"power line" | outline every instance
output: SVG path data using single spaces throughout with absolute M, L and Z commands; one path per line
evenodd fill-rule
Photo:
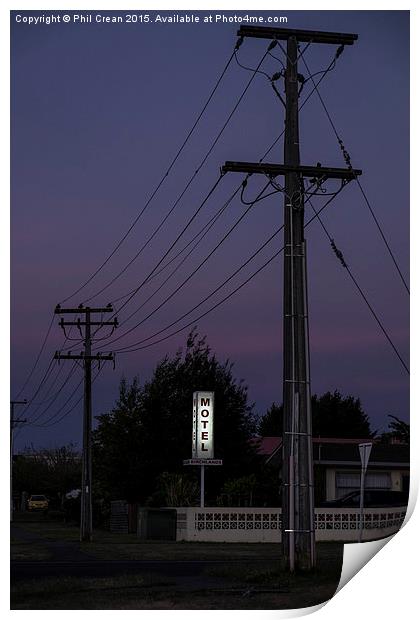
M 46 333 L 45 335 L 40 349 L 33 365 L 21 389 L 18 393 L 15 398 L 19 398 L 29 382 L 38 364 L 40 358 L 44 349 L 53 325 L 54 318 L 54 314 L 53 314 Z
M 264 75 L 269 81 L 272 88 L 278 99 L 282 102 L 283 106 L 285 106 L 285 102 L 283 98 L 275 85 L 275 81 L 284 75 L 285 67 L 283 62 L 269 51 L 268 55 L 277 60 L 282 64 L 283 70 L 284 71 L 276 73 L 272 76 L 263 71 L 259 70 L 255 70 L 251 68 L 244 65 L 239 61 L 237 53 L 235 51 L 235 59 L 237 64 L 243 69 L 249 71 L 255 71 L 260 74 Z M 304 48 L 299 54 L 296 61 L 297 62 L 301 56 L 303 56 L 306 51 L 312 42 L 308 42 Z M 275 41 L 272 50 L 277 44 L 283 49 L 279 41 Z M 302 78 L 301 90 L 303 88 L 304 82 Z
M 172 250 L 184 233 L 192 223 L 216 189 L 224 175 L 220 175 L 196 210 L 189 219 L 184 227 L 171 245 L 148 275 L 134 290 L 128 298 L 116 311 L 114 316 L 118 313 L 129 303 L 155 272 Z
M 373 218 L 382 238 L 385 245 L 391 257 L 391 258 L 403 284 L 406 289 L 408 294 L 410 294 L 410 290 L 408 285 L 405 279 L 399 266 L 395 256 L 386 238 L 382 228 L 372 207 L 361 184 L 359 179 L 357 177 L 357 183 L 364 198 L 367 206 Z
M 257 275 L 266 267 L 282 252 L 284 248 L 282 248 L 273 255 L 256 271 L 247 279 L 230 293 L 206 311 L 181 328 L 162 338 L 146 346 L 133 349 L 128 348 L 145 342 L 165 331 L 177 323 L 205 302 L 216 293 L 245 267 L 253 258 L 259 254 L 278 233 L 282 230 L 284 226 L 277 229 L 266 242 L 255 252 L 235 271 L 221 284 L 189 311 L 185 313 L 175 321 L 168 325 L 151 336 L 121 349 L 116 350 L 117 353 L 128 353 L 140 350 L 161 342 L 179 333 L 189 327 L 225 302 Z M 319 209 L 318 213 L 322 212 L 344 188 L 343 184 L 340 189 Z M 306 222 L 305 227 L 309 225 L 315 218 L 315 216 Z
M 214 143 L 216 142 L 238 106 L 242 98 L 245 94 L 266 56 L 273 47 L 273 42 L 272 42 L 258 64 L 252 76 L 245 89 L 241 95 L 238 101 L 218 135 Z M 303 107 L 315 91 L 316 87 L 320 84 L 335 63 L 339 55 L 338 50 L 337 50 L 333 59 L 313 89 L 304 100 L 299 109 L 302 109 Z M 151 276 L 149 275 L 132 294 L 129 298 L 118 310 L 119 313 L 123 308 L 148 280 Z M 265 158 L 284 134 L 284 129 L 264 154 L 260 160 L 261 161 Z M 171 250 L 173 246 L 171 247 L 160 262 L 166 257 Z M 306 46 L 301 55 L 306 50 Z M 176 240 L 173 245 L 178 242 Z
M 188 248 L 197 238 L 198 240 L 191 251 L 187 254 L 187 258 L 218 220 L 225 211 L 230 202 L 228 199 L 222 206 L 198 232 L 193 236 L 191 240 L 166 263 L 148 280 L 150 281 L 158 276 Z M 129 296 L 134 290 L 134 288 L 124 295 L 110 301 L 113 305 L 117 302 Z M 183 263 L 181 262 L 179 266 Z
M 337 247 L 332 236 L 330 234 L 321 218 L 319 213 L 317 213 L 310 199 L 309 202 L 316 215 L 316 216 L 328 239 L 333 250 L 337 257 L 340 261 L 341 265 L 345 268 L 357 289 L 368 307 L 370 311 L 398 358 L 407 373 L 410 374 L 409 369 L 396 347 L 383 324 L 364 293 L 344 258 L 343 254 Z
M 245 189 L 247 184 L 247 178 L 242 182 L 242 186 L 240 198 L 242 204 L 246 206 L 252 206 L 256 203 L 266 199 L 273 195 L 277 194 L 284 190 L 280 188 L 277 188 L 273 191 L 268 194 L 262 195 L 251 201 L 246 201 L 244 198 Z M 263 191 L 267 188 L 269 184 L 272 184 L 271 179 L 270 179 L 268 184 L 265 187 Z
M 183 287 L 199 270 L 210 258 L 237 227 L 258 200 L 270 183 L 268 182 L 256 198 L 241 215 L 222 238 L 211 251 L 191 273 L 186 277 L 182 283 L 155 308 L 143 319 L 134 326 L 129 329 L 120 336 L 108 342 L 108 345 L 113 344 L 133 331 L 152 316 L 176 294 L 180 291 Z M 138 308 L 123 322 L 125 323 L 133 317 L 138 312 L 140 308 Z M 230 202 L 235 197 L 239 190 L 239 187 L 231 196 L 229 200 Z
M 63 369 L 63 366 L 59 366 L 58 368 L 57 366 L 57 371 L 55 376 L 51 384 L 48 388 L 46 393 L 41 401 L 38 402 L 32 401 L 31 405 L 32 404 L 36 406 L 41 406 L 47 403 L 53 396 L 49 396 L 50 393 L 52 389 L 56 383 Z
M 312 96 L 316 89 L 321 83 L 329 72 L 330 70 L 335 68 L 337 58 L 336 59 L 336 54 L 325 71 L 319 72 L 323 74 L 316 84 L 310 92 L 305 98 L 302 103 L 299 107 L 300 112 L 305 105 Z M 264 154 L 258 161 L 262 162 L 272 150 L 279 141 L 286 131 L 284 129 L 277 137 Z M 283 65 L 282 60 L 275 58 L 280 61 Z M 336 53 L 337 55 L 338 49 Z
M 22 413 L 22 416 L 27 410 L 32 404 L 36 405 L 40 403 L 34 403 L 34 400 L 40 391 L 42 387 L 48 380 L 53 370 L 52 365 L 52 360 L 51 360 L 39 384 L 32 397 L 28 399 L 28 403 L 25 409 Z M 48 396 L 60 373 L 60 370 L 56 376 L 56 377 L 44 396 L 43 401 L 44 402 L 48 400 Z M 62 351 L 66 343 L 71 332 L 71 327 L 67 337 L 66 335 L 59 351 Z M 47 338 L 52 326 L 54 318 L 54 313 L 53 318 L 49 327 L 48 333 L 43 341 L 46 342 Z M 41 356 L 39 354 L 38 358 Z
M 269 80 L 271 79 L 269 75 L 265 72 L 258 69 L 251 68 L 244 65 L 239 61 L 237 51 L 236 53 L 236 49 L 234 53 L 235 60 L 238 66 L 245 70 L 260 74 L 265 76 Z M 269 55 L 271 55 L 270 52 Z
M 328 67 L 322 72 L 323 74 L 309 94 L 307 95 L 299 108 L 300 111 L 310 98 L 325 77 L 331 69 L 335 67 L 336 59 L 336 55 Z M 284 134 L 284 129 L 275 140 L 269 147 L 259 161 L 263 161 L 272 150 Z M 117 299 L 113 301 L 120 301 L 123 297 L 135 294 L 137 289 L 135 287 L 131 292 L 124 296 Z M 53 315 L 51 323 L 49 327 L 48 332 L 45 338 L 45 343 L 51 330 L 52 325 L 54 317 Z M 272 55 L 270 52 L 266 52 L 263 58 L 260 62 L 257 68 L 258 69 L 267 54 Z M 110 255 L 100 268 L 99 270 L 108 262 L 112 255 Z M 77 291 L 67 298 L 68 299 L 73 296 L 80 291 Z M 234 51 L 229 61 L 229 65 L 234 55 Z M 81 287 L 84 288 L 88 283 L 88 281 Z M 247 88 L 249 87 L 250 83 L 248 83 Z M 134 222 L 132 226 L 134 226 L 136 222 Z M 115 248 L 114 252 L 119 248 Z M 95 273 L 91 279 L 97 274 Z M 38 357 L 39 359 L 42 349 Z M 23 391 L 23 387 L 21 391 L 19 394 Z M 30 372 L 32 373 L 35 368 Z M 150 200 L 153 198 L 153 194 Z M 252 80 L 254 76 L 250 79 Z M 242 96 L 245 94 L 243 92 Z M 124 241 L 122 240 L 120 244 Z M 141 213 L 139 217 L 140 219 Z M 129 230 L 127 234 L 129 234 Z M 99 273 L 99 271 L 96 272 Z
M 149 282 L 158 276 L 188 248 L 192 243 L 196 242 L 190 251 L 178 264 L 175 269 L 171 272 L 171 276 L 178 270 L 195 249 L 224 212 L 228 206 L 231 200 L 229 198 L 222 206 L 198 232 L 194 235 L 190 241 L 165 264 L 149 278 Z M 132 289 L 127 293 L 109 302 L 113 305 L 117 302 L 127 297 L 133 293 L 135 289 Z M 169 278 L 168 277 L 151 296 L 148 297 L 139 309 L 140 309 L 165 285 Z M 103 340 L 107 339 L 110 337 L 103 338 Z M 101 340 L 96 338 L 95 341 Z M 73 344 L 71 348 L 75 348 Z
M 83 399 L 83 394 L 74 404 L 71 408 L 58 419 L 53 422 L 51 422 L 65 407 L 68 403 L 73 397 L 76 393 L 83 381 L 83 376 L 70 396 L 59 410 L 52 416 L 42 424 L 30 424 L 31 426 L 35 426 L 39 428 L 48 428 L 57 424 L 70 414 Z M 92 384 L 94 383 L 99 375 L 102 371 L 104 367 L 100 366 L 95 376 L 92 380 Z
M 50 362 L 41 381 L 31 399 L 28 400 L 28 403 L 17 422 L 19 421 L 29 408 L 32 405 L 39 405 L 34 413 L 36 413 L 41 405 L 46 403 L 48 400 L 57 398 L 57 392 L 50 397 L 49 395 L 61 372 L 62 366 L 58 371 L 52 383 L 47 390 L 40 404 L 33 401 L 40 391 L 43 385 L 47 382 L 53 371 L 52 364 L 54 357 Z M 66 341 L 71 340 L 70 335 L 73 328 L 71 325 L 68 334 L 65 335 L 62 345 L 58 352 L 62 352 L 65 348 Z M 75 343 L 70 348 L 74 348 L 78 343 L 83 342 L 83 339 L 77 339 Z M 51 331 L 52 321 L 49 328 Z M 53 313 L 53 320 L 55 315 Z
M 110 260 L 128 236 L 154 197 L 168 175 L 187 143 L 208 106 L 228 68 L 233 58 L 236 51 L 242 42 L 240 39 L 235 46 L 235 48 L 215 85 L 210 94 L 204 106 L 180 148 L 176 154 L 166 172 L 141 211 L 114 249 L 96 271 L 75 291 L 69 296 L 64 299 L 63 303 L 85 288 Z M 233 110 L 206 155 L 199 168 L 200 169 L 213 149 L 249 87 L 253 78 L 251 78 Z M 48 329 L 39 353 L 35 361 L 34 365 L 19 394 L 21 394 L 29 381 L 38 363 L 50 333 L 54 319 L 53 315 Z M 42 381 L 31 400 L 37 395 L 47 377 L 45 375 Z M 260 62 L 262 63 L 266 55 L 266 53 Z
M 314 92 L 331 69 L 335 67 L 336 55 L 328 67 L 323 73 L 321 77 L 317 82 L 314 87 L 311 91 L 305 98 L 299 108 L 300 111 L 311 97 Z M 54 314 L 45 337 L 40 351 L 37 357 L 33 367 L 24 385 L 19 393 L 19 395 L 22 393 L 34 371 L 44 349 L 49 335 L 51 330 L 52 325 L 54 318 Z M 118 246 L 114 250 L 113 254 L 109 255 L 105 262 L 101 266 L 92 276 L 90 280 L 85 282 L 85 283 L 79 290 L 74 292 L 68 299 L 73 296 L 88 284 L 110 259 L 111 257 L 117 250 L 119 246 L 123 243 L 124 239 L 122 239 Z M 284 134 L 284 129 L 269 147 L 259 161 L 261 162 L 265 159 L 275 146 Z M 45 375 L 40 384 L 34 394 L 32 398 L 29 402 L 32 402 L 33 398 L 37 395 L 42 385 L 45 381 L 46 378 Z M 258 69 L 267 54 L 272 55 L 270 51 L 267 51 L 260 62 L 257 68 Z M 136 293 L 137 288 L 132 290 L 129 294 L 122 297 L 129 295 L 130 296 Z M 141 213 L 138 217 L 137 221 L 133 222 L 133 228 L 141 216 Z M 153 276 L 153 272 L 146 280 L 147 282 Z M 234 55 L 234 51 L 228 63 L 229 65 Z M 60 350 L 65 350 L 64 348 L 65 340 Z M 161 270 L 154 274 L 157 275 L 161 272 Z M 121 297 L 114 301 L 120 301 Z M 52 362 L 51 360 L 48 370 L 51 366 Z M 128 235 L 132 228 L 127 232 L 127 236 Z M 247 88 L 249 87 L 250 83 L 248 83 Z M 182 148 L 186 145 L 183 143 Z M 227 66 L 224 71 L 226 73 Z M 172 261 L 168 261 L 167 265 L 168 264 Z M 173 258 L 175 259 L 179 254 Z M 179 157 L 178 153 L 176 157 Z M 169 174 L 169 168 L 167 172 Z M 153 194 L 150 200 L 152 200 Z M 252 76 L 251 81 L 254 76 Z M 242 92 L 242 97 L 244 94 Z M 172 162 L 175 163 L 175 160 Z M 186 249 L 186 245 L 184 249 Z
M 113 301 L 118 301 L 126 297 L 131 296 L 118 310 L 118 312 L 130 301 L 131 297 L 135 295 L 141 287 L 149 281 L 153 275 L 154 269 L 151 274 L 141 283 L 140 287 L 137 287 L 130 292 L 118 298 Z M 330 63 L 328 67 L 322 72 L 322 76 L 318 81 L 316 85 L 317 86 L 319 85 L 331 69 L 335 67 L 336 60 L 339 55 L 337 50 L 333 59 Z M 284 129 L 275 140 L 269 147 L 259 161 L 262 162 L 271 151 L 281 138 L 284 134 Z M 317 88 L 315 86 L 311 91 L 306 97 L 299 108 L 300 111 L 310 98 Z M 268 52 L 269 53 L 268 50 L 261 60 L 257 67 L 257 70 L 262 63 Z M 254 68 L 254 74 L 251 79 L 246 88 L 250 85 L 250 83 L 255 75 L 256 71 Z M 165 254 L 164 258 L 169 254 L 173 246 L 172 246 L 169 251 Z M 301 54 L 305 52 L 307 45 Z M 241 94 L 241 98 L 246 90 Z M 162 268 L 158 273 L 159 273 L 164 269 Z M 172 261 L 168 261 L 167 265 L 168 264 Z M 189 245 L 187 244 L 184 249 Z M 174 245 L 178 242 L 176 241 Z M 241 187 L 240 185 L 238 189 Z
M 277 61 L 281 63 L 283 70 L 284 72 L 286 68 L 284 64 L 282 59 L 278 57 L 271 52 L 269 54 L 270 58 L 271 57 Z
M 216 214 L 217 217 L 212 220 L 210 226 L 206 225 L 206 230 L 202 230 L 200 236 L 196 242 L 190 250 L 178 263 L 175 267 L 165 279 L 153 293 L 147 297 L 143 303 L 139 306 L 135 312 L 130 315 L 124 322 L 125 323 L 136 313 L 140 311 L 165 285 L 174 275 L 178 270 L 185 262 L 194 251 L 201 243 L 218 219 L 227 208 L 232 200 L 234 195 L 238 192 L 235 192 L 224 204 L 220 210 Z
M 83 393 L 80 397 L 68 412 L 61 418 L 52 423 L 51 421 L 59 415 L 78 391 L 80 387 L 83 382 L 83 376 L 81 378 L 70 395 L 65 402 L 56 413 L 45 421 L 44 423 L 38 424 L 31 423 L 30 425 L 40 428 L 43 428 L 51 426 L 57 423 L 67 415 L 80 403 L 83 398 Z
M 381 237 L 392 260 L 402 282 L 408 294 L 410 294 L 409 287 L 398 264 L 398 262 L 392 250 L 383 230 L 381 225 L 363 188 L 358 177 L 355 174 L 355 178 L 367 206 L 376 225 Z M 317 85 L 314 86 L 314 87 L 331 126 L 334 132 L 346 163 L 351 171 L 353 170 L 350 156 L 344 145 L 344 143 L 338 132 Z M 303 57 L 303 61 L 308 72 L 310 73 L 309 67 Z M 315 84 L 312 76 L 311 75 L 312 82 Z
M 34 399 L 38 394 L 44 383 L 45 383 L 52 371 L 52 366 L 54 359 L 55 358 L 51 358 L 50 362 L 38 386 L 38 387 L 31 398 L 32 399 L 28 399 L 28 403 L 24 409 L 20 417 L 16 419 L 19 420 L 25 414 Z
M 22 417 L 26 412 L 32 403 L 34 398 L 36 397 L 43 385 L 48 379 L 52 371 L 52 365 L 55 358 L 51 358 L 50 362 L 44 374 L 42 379 L 32 397 L 28 402 L 21 415 L 15 420 L 22 423 L 18 430 L 16 434 L 16 439 L 19 435 L 24 422 L 28 421 Z
M 60 303 L 64 303 L 73 297 L 87 286 L 105 266 L 118 250 L 129 235 L 163 184 L 190 138 L 207 108 L 231 63 L 238 45 L 237 43 L 235 48 L 225 66 L 195 122 L 194 123 L 165 173 L 140 212 L 136 217 L 126 232 L 109 255 L 90 277 L 75 291 Z
M 74 373 L 77 367 L 78 366 L 74 363 L 61 386 L 55 394 L 53 399 L 50 403 L 41 413 L 36 416 L 36 414 L 39 409 L 39 407 L 33 412 L 32 416 L 29 416 L 28 421 L 37 422 L 51 407 L 58 397 L 59 395 L 70 380 Z
M 192 308 L 177 319 L 157 332 L 150 336 L 128 346 L 116 350 L 117 353 L 124 352 L 132 352 L 128 349 L 135 345 L 140 344 L 149 340 L 169 329 L 184 318 L 190 314 L 214 295 L 232 279 L 256 257 L 279 233 L 285 226 L 281 226 L 265 241 L 263 245 L 258 248 L 248 259 L 227 278 L 210 293 Z
M 258 65 L 232 110 L 207 151 L 205 155 L 171 208 L 164 218 L 132 259 L 125 265 L 123 269 L 95 294 L 84 301 L 83 303 L 90 301 L 111 286 L 137 259 L 153 239 L 165 223 L 175 209 L 202 168 L 217 144 L 222 135 L 240 104 L 242 100 L 252 83 L 256 74 L 268 54 L 268 49 L 261 59 Z

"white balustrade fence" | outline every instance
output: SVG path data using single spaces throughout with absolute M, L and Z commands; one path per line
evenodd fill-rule
M 281 542 L 281 531 L 282 523 L 281 508 L 234 508 L 218 507 L 212 508 L 186 507 L 177 509 L 177 541 L 225 542 Z M 315 508 L 315 533 L 317 541 L 357 542 L 359 538 L 360 517 L 359 510 L 351 508 Z M 363 532 L 362 537 L 364 541 L 383 538 L 398 532 L 405 518 L 406 506 L 391 508 L 373 508 L 365 509 L 363 519 Z

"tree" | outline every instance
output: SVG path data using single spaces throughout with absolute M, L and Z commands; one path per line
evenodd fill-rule
M 332 392 L 327 392 L 321 396 L 313 395 L 311 400 L 312 408 L 313 427 L 312 431 L 314 436 L 327 437 L 369 438 L 371 434 L 369 419 L 362 408 L 360 399 L 349 395 L 345 397 L 341 395 L 339 390 Z M 266 413 L 260 420 L 258 428 L 259 434 L 263 436 L 280 436 L 282 432 L 282 419 L 283 407 L 273 403 Z
M 221 490 L 220 495 L 217 499 L 217 504 L 227 506 L 253 506 L 253 495 L 257 487 L 257 478 L 255 474 L 251 474 L 249 475 L 234 479 L 227 480 L 224 484 Z
M 313 435 L 323 437 L 362 438 L 369 438 L 371 435 L 370 423 L 368 417 L 362 408 L 360 399 L 349 395 L 344 397 L 338 390 L 332 392 L 327 392 L 321 396 L 314 395 L 312 399 L 313 431 Z
M 193 331 L 189 334 L 184 352 L 180 349 L 173 358 L 165 357 L 157 366 L 150 381 L 141 386 L 137 379 L 129 385 L 123 380 L 120 387 L 120 397 L 113 410 L 98 417 L 98 425 L 93 435 L 95 475 L 113 498 L 124 498 L 134 501 L 144 501 L 153 494 L 157 487 L 159 477 L 163 472 L 174 473 L 186 473 L 181 461 L 191 456 L 192 412 L 192 393 L 196 390 L 215 391 L 215 456 L 223 459 L 223 467 L 208 468 L 206 475 L 206 495 L 215 494 L 225 478 L 245 475 L 252 471 L 255 450 L 250 441 L 256 430 L 252 407 L 248 404 L 247 387 L 233 377 L 231 361 L 220 363 L 207 345 L 206 340 Z M 194 471 L 194 476 L 198 477 L 198 471 Z
M 402 443 L 409 444 L 410 442 L 410 425 L 397 417 L 393 415 L 387 416 L 393 420 L 388 424 L 389 431 L 382 434 L 380 438 L 383 443 L 389 443 L 395 440 Z
M 273 402 L 271 406 L 267 411 L 266 414 L 261 417 L 258 426 L 258 434 L 265 437 L 270 436 L 277 437 L 282 435 L 283 427 L 283 405 L 277 405 Z
M 14 464 L 13 473 L 15 490 L 21 492 L 25 491 L 30 494 L 43 493 L 62 504 L 66 492 L 76 488 L 80 488 L 81 474 L 81 462 L 80 455 L 73 443 L 65 446 L 52 448 L 43 448 L 36 450 L 32 447 L 27 447 Z
M 92 435 L 94 479 L 96 483 L 95 492 L 105 499 L 135 499 L 139 492 L 139 488 L 145 475 L 143 457 L 144 453 L 143 448 L 144 441 L 141 424 L 141 409 L 142 393 L 138 378 L 134 378 L 130 386 L 124 377 L 120 382 L 119 397 L 112 411 L 98 417 L 99 425 Z
M 196 505 L 199 494 L 199 487 L 196 480 L 191 480 L 186 474 L 172 473 L 164 472 L 158 479 L 158 484 L 157 493 L 163 494 L 163 500 L 166 506 L 172 506 L 170 507 Z

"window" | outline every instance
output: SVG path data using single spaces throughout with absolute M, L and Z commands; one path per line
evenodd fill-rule
M 351 492 L 360 489 L 360 471 L 356 472 L 336 472 L 336 500 Z M 365 489 L 376 489 L 391 490 L 391 474 L 388 472 L 374 472 L 370 473 L 368 472 L 365 479 Z

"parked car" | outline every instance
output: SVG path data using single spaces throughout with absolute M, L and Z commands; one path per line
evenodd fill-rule
M 45 495 L 32 495 L 29 497 L 28 504 L 28 510 L 31 511 L 44 510 L 44 511 L 48 509 L 49 505 L 49 501 Z
M 408 503 L 408 495 L 401 491 L 395 491 L 372 489 L 366 489 L 364 493 L 364 506 L 368 508 L 406 506 Z M 358 508 L 360 505 L 360 490 L 355 490 L 345 495 L 338 499 L 322 502 L 321 507 L 329 508 L 327 507 Z

